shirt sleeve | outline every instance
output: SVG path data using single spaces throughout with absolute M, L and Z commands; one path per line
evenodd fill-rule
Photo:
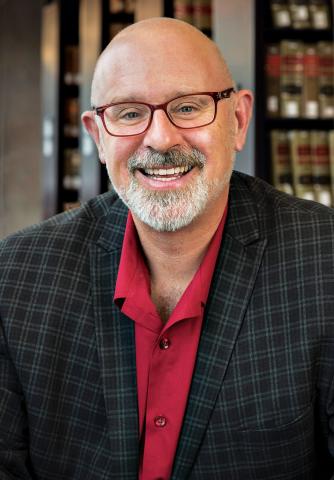
M 0 476 L 1 480 L 31 480 L 34 478 L 30 464 L 28 450 L 28 425 L 23 393 L 18 380 L 14 366 L 9 356 L 0 319 Z

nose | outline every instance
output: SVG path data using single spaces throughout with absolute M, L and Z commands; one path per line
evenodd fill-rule
M 150 147 L 155 150 L 160 152 L 164 152 L 180 144 L 182 139 L 180 131 L 177 127 L 172 124 L 164 111 L 159 109 L 154 111 L 152 121 L 150 126 L 146 133 L 144 138 L 143 143 L 145 147 Z

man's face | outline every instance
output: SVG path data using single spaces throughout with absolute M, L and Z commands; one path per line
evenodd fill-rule
M 174 231 L 186 226 L 202 214 L 207 214 L 227 197 L 228 185 L 234 160 L 236 120 L 234 115 L 233 94 L 231 98 L 218 102 L 216 120 L 211 124 L 201 128 L 182 129 L 173 125 L 162 110 L 155 111 L 150 128 L 140 135 L 125 137 L 113 137 L 106 133 L 100 120 L 96 117 L 99 129 L 99 138 L 98 143 L 101 159 L 106 165 L 110 179 L 115 189 L 136 217 L 156 230 L 165 231 Z M 180 95 L 208 91 L 220 91 L 232 86 L 218 76 L 208 74 L 208 66 L 204 58 L 194 52 L 189 52 L 189 47 L 180 52 L 167 45 L 160 45 L 148 54 L 143 54 L 143 46 L 138 47 L 124 43 L 110 57 L 105 67 L 105 89 L 103 95 L 103 103 L 134 101 L 140 101 L 152 104 L 160 104 Z

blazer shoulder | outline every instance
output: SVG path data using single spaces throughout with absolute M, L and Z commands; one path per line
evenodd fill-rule
M 234 172 L 231 183 L 232 189 L 237 190 L 240 196 L 240 191 L 244 196 L 248 196 L 255 204 L 258 210 L 259 215 L 269 216 L 271 218 L 278 215 L 285 215 L 288 219 L 290 215 L 300 217 L 304 220 L 306 219 L 311 222 L 315 221 L 322 220 L 331 224 L 334 222 L 334 209 L 313 201 L 304 200 L 279 191 L 271 185 L 259 178 L 254 177 L 238 172 Z
M 268 239 L 270 245 L 282 249 L 286 245 L 304 245 L 322 246 L 322 250 L 330 252 L 331 258 L 334 258 L 334 209 L 322 205 L 316 202 L 300 199 L 279 191 L 264 181 L 235 171 L 231 180 L 230 203 L 231 216 L 233 220 L 234 229 L 241 230 L 247 228 L 247 235 L 251 236 L 249 232 L 257 228 L 259 237 Z
M 71 247 L 71 250 L 75 250 L 77 244 L 82 249 L 83 245 L 88 244 L 98 237 L 105 223 L 108 221 L 112 223 L 114 217 L 126 218 L 127 210 L 124 204 L 114 192 L 107 192 L 92 199 L 84 203 L 80 207 L 54 216 L 37 224 L 30 226 L 12 234 L 0 241 L 0 263 L 4 258 L 9 259 L 13 256 L 13 252 L 26 251 L 31 248 L 35 251 L 48 249 L 52 245 L 54 249 L 58 248 L 62 250 Z

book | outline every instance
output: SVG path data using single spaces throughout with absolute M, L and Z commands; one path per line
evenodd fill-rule
M 304 77 L 303 94 L 302 105 L 303 109 L 302 114 L 304 118 L 319 118 L 319 91 L 318 87 L 319 65 L 319 58 L 317 46 L 314 44 L 305 44 L 304 49 Z
M 109 12 L 112 14 L 134 14 L 135 12 L 135 0 L 109 0 Z
M 109 0 L 109 10 L 111 14 L 115 14 L 119 13 L 124 12 L 125 8 L 125 0 Z
M 331 130 L 328 132 L 329 148 L 330 167 L 331 181 L 332 203 L 333 208 L 334 206 L 334 130 Z
M 81 187 L 81 177 L 80 173 L 81 163 L 79 151 L 78 149 L 64 149 L 64 160 L 63 183 L 63 187 L 68 190 L 79 190 Z
M 289 7 L 288 0 L 271 0 L 270 7 L 271 9 L 272 23 L 275 28 L 286 28 L 291 26 L 291 19 Z
M 292 195 L 293 193 L 291 161 L 290 156 L 290 148 L 288 132 L 283 130 L 275 130 L 270 131 L 271 141 L 272 176 L 272 184 L 279 190 Z
M 193 16 L 193 25 L 197 27 L 197 28 L 201 30 L 210 31 L 212 27 L 212 15 L 211 0 L 192 0 Z
M 311 159 L 312 165 L 312 180 L 315 198 L 315 200 L 329 207 L 332 205 L 331 182 L 330 165 L 328 131 L 319 131 L 315 130 L 310 132 Z
M 174 18 L 190 23 L 193 23 L 193 9 L 192 0 L 174 0 Z
M 304 45 L 302 41 L 282 40 L 280 44 L 281 64 L 280 100 L 280 113 L 282 117 L 291 118 L 297 118 L 302 116 L 302 98 L 304 78 Z
M 278 44 L 268 44 L 266 51 L 265 67 L 266 77 L 266 112 L 268 117 L 278 117 L 280 113 L 280 107 L 279 103 L 280 95 L 280 86 L 281 64 L 280 49 Z
M 79 116 L 79 103 L 78 98 L 74 97 L 68 97 L 65 99 L 64 110 L 64 135 L 68 137 L 78 137 L 79 133 L 79 123 L 80 125 Z
M 311 148 L 310 147 L 310 135 L 308 131 L 300 130 L 292 130 L 287 134 L 289 135 L 292 173 L 294 192 L 297 197 L 308 200 L 314 200 L 313 180 L 312 173 Z
M 310 19 L 312 28 L 317 30 L 326 29 L 330 29 L 330 14 L 328 2 L 325 0 L 309 0 L 309 5 Z
M 66 45 L 64 51 L 64 83 L 68 85 L 77 85 L 80 83 L 79 66 L 79 49 L 78 45 Z
M 320 118 L 334 118 L 334 43 L 329 41 L 322 41 L 318 43 L 319 67 L 319 100 Z
M 292 27 L 295 29 L 301 29 L 310 28 L 311 24 L 310 21 L 310 17 L 308 5 L 308 0 L 289 0 L 289 7 L 291 18 Z

